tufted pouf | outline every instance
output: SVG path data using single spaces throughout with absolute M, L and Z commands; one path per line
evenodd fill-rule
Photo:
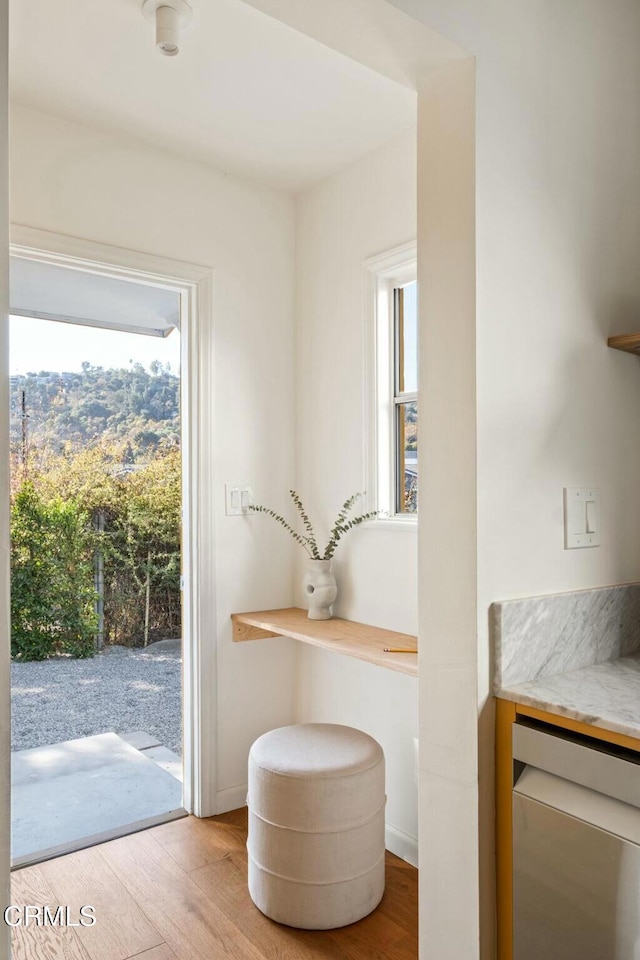
M 247 846 L 249 891 L 254 904 L 271 919 L 293 927 L 309 929 L 331 929 L 355 922 L 370 913 L 383 898 L 385 875 L 385 782 L 383 749 L 372 737 L 351 727 L 334 724 L 301 724 L 274 729 L 260 737 L 253 745 L 249 754 L 248 789 L 249 826 Z

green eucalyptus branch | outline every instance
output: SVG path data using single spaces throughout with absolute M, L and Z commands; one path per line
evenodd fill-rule
M 251 512 L 264 513 L 270 516 L 288 531 L 295 541 L 301 544 L 307 552 L 311 559 L 317 553 L 317 547 L 314 542 L 309 550 L 310 543 L 309 538 L 301 535 L 280 515 L 270 509 L 260 505 L 251 505 L 247 508 Z
M 341 539 L 348 531 L 361 524 L 378 516 L 378 511 L 372 511 L 367 513 L 359 515 L 345 523 L 336 524 L 332 530 L 330 539 L 324 551 L 324 559 L 332 559 L 338 544 Z
M 301 500 L 295 490 L 290 490 L 289 493 L 301 517 L 304 526 L 308 534 L 308 540 L 312 553 L 314 559 L 320 559 L 317 546 L 317 542 L 314 529 Z
M 259 505 L 252 505 L 248 508 L 250 512 L 264 513 L 272 517 L 292 536 L 294 540 L 302 545 L 311 559 L 320 560 L 328 560 L 332 559 L 339 542 L 347 532 L 365 522 L 378 516 L 378 511 L 371 511 L 348 519 L 349 514 L 359 499 L 363 496 L 362 491 L 352 495 L 344 502 L 331 528 L 329 541 L 321 555 L 313 526 L 300 497 L 295 490 L 289 490 L 290 495 L 303 523 L 307 536 L 300 534 L 280 515 L 269 508 Z
M 344 522 L 348 514 L 360 498 L 364 495 L 363 492 L 357 492 L 346 500 L 342 506 L 334 524 L 334 528 L 336 528 Z

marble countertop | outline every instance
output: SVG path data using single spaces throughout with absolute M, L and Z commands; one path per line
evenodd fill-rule
M 553 714 L 567 717 L 609 730 L 640 739 L 640 652 L 633 655 L 615 659 L 522 683 L 499 688 L 496 695 L 501 698 L 528 705 Z

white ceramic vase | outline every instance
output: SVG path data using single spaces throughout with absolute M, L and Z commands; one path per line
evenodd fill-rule
M 306 564 L 306 570 L 303 581 L 303 587 L 308 603 L 308 618 L 314 620 L 325 620 L 332 618 L 331 606 L 337 597 L 337 586 L 335 578 L 331 571 L 331 560 L 321 560 L 307 559 Z

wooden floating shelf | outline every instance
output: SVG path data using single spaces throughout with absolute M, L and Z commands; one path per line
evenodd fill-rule
M 417 637 L 338 618 L 320 621 L 309 620 L 305 610 L 297 608 L 287 608 L 248 613 L 232 614 L 233 630 L 233 641 L 240 642 L 275 636 L 288 636 L 303 642 L 362 660 L 399 672 L 414 676 L 418 675 L 417 652 Z M 394 653 L 384 653 L 384 647 L 399 648 L 412 652 Z
M 624 335 L 610 337 L 608 340 L 608 346 L 612 348 L 638 355 L 640 355 L 640 333 Z

